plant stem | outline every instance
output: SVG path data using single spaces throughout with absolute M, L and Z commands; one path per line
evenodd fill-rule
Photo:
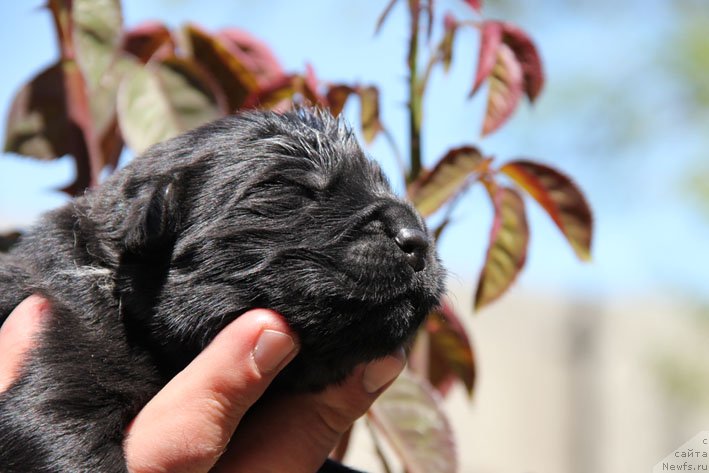
M 409 99 L 408 103 L 409 113 L 410 151 L 410 165 L 409 175 L 407 181 L 412 182 L 419 176 L 422 167 L 421 156 L 422 91 L 420 90 L 418 74 L 419 19 L 420 17 L 420 0 L 409 0 L 409 9 L 411 21 L 411 28 L 409 40 L 409 47 L 407 60 L 409 72 Z

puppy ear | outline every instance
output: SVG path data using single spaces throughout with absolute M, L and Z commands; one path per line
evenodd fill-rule
M 170 243 L 173 239 L 179 223 L 179 213 L 178 184 L 176 178 L 161 180 L 152 185 L 149 190 L 142 195 L 137 196 L 135 201 L 131 205 L 130 210 L 125 222 L 125 246 L 129 253 L 143 254 L 147 251 L 151 251 Z

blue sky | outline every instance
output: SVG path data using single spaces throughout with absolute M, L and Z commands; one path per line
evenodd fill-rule
M 424 155 L 430 164 L 450 147 L 472 142 L 502 161 L 524 155 L 554 165 L 573 177 L 584 190 L 594 210 L 596 226 L 592 264 L 579 263 L 559 233 L 533 201 L 528 201 L 532 234 L 528 265 L 517 284 L 521 288 L 546 290 L 589 298 L 661 293 L 705 297 L 709 274 L 708 225 L 679 193 L 683 178 L 695 167 L 706 143 L 698 127 L 674 126 L 681 112 L 672 107 L 678 85 L 659 68 L 657 58 L 664 36 L 671 34 L 676 24 L 666 1 L 626 2 L 612 8 L 611 3 L 553 1 L 523 13 L 506 12 L 504 19 L 521 24 L 535 38 L 542 55 L 548 80 L 540 99 L 533 107 L 523 104 L 510 123 L 492 136 L 481 141 L 479 133 L 484 104 L 483 93 L 467 102 L 477 51 L 477 38 L 472 32 L 458 37 L 451 73 L 435 72 L 425 104 Z M 287 70 L 302 70 L 306 63 L 312 63 L 321 79 L 377 84 L 381 87 L 383 118 L 402 148 L 406 139 L 404 46 L 406 18 L 399 6 L 378 36 L 373 36 L 373 26 L 385 1 L 336 2 L 324 0 L 297 2 L 282 0 L 262 1 L 124 0 L 124 15 L 127 26 L 148 19 L 160 19 L 176 27 L 189 20 L 210 28 L 238 26 L 268 42 Z M 5 73 L 0 76 L 0 126 L 4 129 L 6 112 L 17 87 L 57 57 L 50 15 L 34 2 L 3 2 L 0 8 L 0 42 Z M 0 157 L 0 227 L 27 226 L 40 212 L 63 203 L 65 196 L 53 190 L 70 181 L 73 169 L 69 158 L 50 163 L 39 163 L 7 154 Z M 457 280 L 475 282 L 483 260 L 491 216 L 484 194 L 477 188 L 458 210 L 458 221 L 441 243 L 442 258 Z M 385 140 L 378 140 L 367 152 L 382 162 L 400 191 L 393 159 Z M 441 14 L 448 9 L 461 16 L 470 15 L 459 0 L 436 1 Z M 357 107 L 351 106 L 347 114 L 356 118 Z

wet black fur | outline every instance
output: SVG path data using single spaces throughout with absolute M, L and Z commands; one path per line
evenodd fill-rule
M 277 390 L 316 390 L 342 379 L 358 363 L 386 355 L 407 342 L 442 293 L 442 273 L 433 248 L 425 252 L 426 269 L 415 273 L 392 238 L 403 227 L 426 229 L 411 205 L 395 197 L 377 165 L 366 159 L 349 129 L 325 113 L 302 110 L 284 114 L 258 112 L 228 117 L 155 146 L 94 191 L 45 216 L 0 263 L 0 323 L 22 299 L 35 292 L 50 299 L 53 315 L 17 382 L 0 397 L 0 471 L 7 473 L 50 472 L 93 473 L 126 471 L 121 444 L 125 427 L 141 408 L 176 372 L 185 366 L 227 324 L 249 308 L 266 307 L 282 313 L 301 339 L 302 351 L 273 384 Z

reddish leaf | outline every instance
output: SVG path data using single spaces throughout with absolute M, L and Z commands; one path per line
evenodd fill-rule
M 318 91 L 318 86 L 319 82 L 314 69 L 312 65 L 308 63 L 306 66 L 306 72 L 300 83 L 300 91 L 304 98 L 308 100 L 312 104 L 321 104 L 325 101 L 320 95 Z
M 458 23 L 452 15 L 448 14 L 444 17 L 444 35 L 439 48 L 443 65 L 446 73 L 449 69 L 452 61 L 453 47 L 455 35 L 458 27 Z
M 74 158 L 74 163 L 76 171 L 73 182 L 60 188 L 59 190 L 71 196 L 78 196 L 83 195 L 90 186 L 98 183 L 98 179 L 92 176 L 92 170 L 90 166 L 90 160 L 88 150 L 80 129 L 76 128 L 74 136 L 67 138 L 77 144 L 72 146 L 76 149 L 71 152 Z
M 361 104 L 361 122 L 363 137 L 367 143 L 371 143 L 379 132 L 383 129 L 380 119 L 379 112 L 379 92 L 377 88 L 372 85 L 367 87 L 361 87 L 357 89 Z
M 60 52 L 62 59 L 73 59 L 75 55 L 73 40 L 71 7 L 72 3 L 66 0 L 48 0 L 47 6 L 51 12 L 58 38 Z
M 387 17 L 393 8 L 397 0 L 390 0 L 390 1 L 385 8 L 378 18 L 375 29 L 375 34 L 379 33 L 379 32 L 385 21 Z
M 451 222 L 451 218 L 445 218 L 433 231 L 433 236 L 435 241 L 438 242 L 443 232 L 448 226 Z
M 257 90 L 248 97 L 241 108 L 254 108 L 275 109 L 285 103 L 289 105 L 293 97 L 298 91 L 296 82 L 301 79 L 294 75 L 288 75 L 282 77 L 263 88 Z
M 544 77 L 541 60 L 536 47 L 530 38 L 524 31 L 513 25 L 506 23 L 503 26 L 503 41 L 511 48 L 522 68 L 524 79 L 524 89 L 530 101 L 533 102 L 538 96 L 542 89 L 544 82 Z
M 61 62 L 67 117 L 81 132 L 81 138 L 70 136 L 69 140 L 73 142 L 72 149 L 77 166 L 77 181 L 65 189 L 80 192 L 88 168 L 88 185 L 98 185 L 99 175 L 105 163 L 99 137 L 110 120 L 112 108 L 103 106 L 111 103 L 110 96 L 112 90 L 106 90 L 104 79 L 119 55 L 120 34 L 122 26 L 122 18 L 119 0 L 78 0 L 70 2 L 65 0 L 50 0 L 48 4 L 58 33 L 62 60 Z
M 334 116 L 338 116 L 342 111 L 347 100 L 351 94 L 355 92 L 353 88 L 347 85 L 340 84 L 336 84 L 329 87 L 326 96 L 326 101 L 331 112 Z
M 405 470 L 410 473 L 453 473 L 457 471 L 457 459 L 453 433 L 445 415 L 441 408 L 441 400 L 427 381 L 414 376 L 410 371 L 405 370 L 371 407 L 367 415 L 379 432 L 385 437 L 401 459 Z
M 474 305 L 476 310 L 492 302 L 502 295 L 511 285 L 524 265 L 526 258 L 529 235 L 524 203 L 518 193 L 513 189 L 488 185 L 487 187 L 493 202 L 495 212 L 486 259 L 481 274 L 476 292 Z
M 247 98 L 242 108 L 254 108 L 256 107 L 276 110 L 287 109 L 293 106 L 293 103 L 304 103 L 310 105 L 314 105 L 323 106 L 327 105 L 326 99 L 321 96 L 318 92 L 318 80 L 311 66 L 306 66 L 306 75 L 295 74 L 289 75 L 285 75 L 274 81 L 263 88 L 258 90 Z
M 5 141 L 5 151 L 42 159 L 52 159 L 73 153 L 72 140 L 67 139 L 77 127 L 69 118 L 62 65 L 57 63 L 42 72 L 22 87 L 13 100 L 7 121 Z
M 504 43 L 498 46 L 496 62 L 489 80 L 490 85 L 488 93 L 487 107 L 482 131 L 483 135 L 487 135 L 498 129 L 502 124 L 508 120 L 516 108 L 523 93 L 523 73 L 520 65 L 511 49 Z
M 187 25 L 184 31 L 191 57 L 206 70 L 224 93 L 227 99 L 228 112 L 234 112 L 243 106 L 246 99 L 251 93 L 257 90 L 258 86 L 256 77 L 239 58 L 233 54 L 231 48 L 223 40 L 211 35 L 194 25 Z
M 22 87 L 13 100 L 7 120 L 4 150 L 40 159 L 52 159 L 66 155 L 70 155 L 75 159 L 76 173 L 74 182 L 61 190 L 72 195 L 81 194 L 91 183 L 91 171 L 86 143 L 82 131 L 70 115 L 68 92 L 69 86 L 66 80 L 64 63 L 57 63 L 39 74 L 33 79 Z M 79 70 L 72 61 L 71 67 L 75 73 Z
M 579 188 L 575 185 L 571 179 L 553 168 L 534 162 L 523 160 L 508 162 L 500 170 L 524 188 L 547 212 L 569 242 L 579 258 L 583 260 L 590 260 L 593 225 L 591 210 Z
M 474 95 L 482 84 L 493 71 L 498 60 L 498 53 L 502 40 L 502 25 L 496 21 L 486 21 L 481 24 L 480 44 L 480 48 L 476 74 L 474 84 L 469 96 Z
M 426 320 L 426 329 L 429 334 L 430 346 L 429 350 L 430 354 L 429 371 L 428 376 L 431 384 L 445 395 L 451 379 L 459 379 L 465 386 L 469 394 L 472 393 L 475 377 L 475 366 L 472 348 L 467 334 L 450 304 L 444 302 L 440 309 L 433 311 Z
M 109 166 L 111 169 L 115 169 L 117 165 L 124 146 L 124 141 L 118 122 L 118 116 L 114 112 L 113 121 L 100 137 L 100 145 L 105 166 Z
M 430 216 L 461 190 L 472 174 L 479 172 L 487 162 L 477 148 L 469 146 L 463 146 L 449 151 L 436 165 L 431 171 L 422 175 L 409 186 L 409 197 L 420 213 L 424 216 Z
M 435 6 L 435 0 L 428 0 L 426 4 L 425 4 L 423 8 L 425 14 L 426 22 L 426 36 L 429 41 L 431 37 L 433 29 L 433 21 Z
M 234 28 L 227 28 L 219 31 L 216 35 L 229 50 L 256 78 L 261 88 L 276 81 L 284 76 L 284 71 L 276 57 L 268 45 L 264 42 L 250 34 L 242 30 Z
M 476 11 L 480 12 L 482 8 L 482 0 L 464 0 L 466 4 L 467 4 Z
M 154 21 L 147 21 L 125 32 L 123 39 L 123 50 L 133 55 L 143 63 L 147 63 L 154 55 L 159 54 L 161 60 L 174 54 L 174 43 L 170 32 L 164 24 Z

